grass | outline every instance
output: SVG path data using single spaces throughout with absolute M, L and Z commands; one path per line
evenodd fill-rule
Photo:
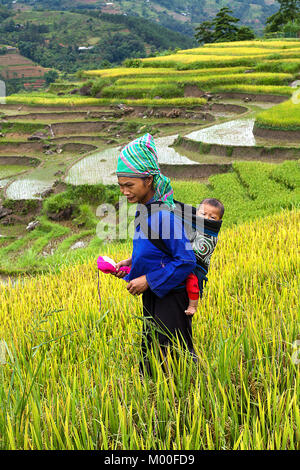
M 175 82 L 182 85 L 196 85 L 200 86 L 205 85 L 208 87 L 224 83 L 241 83 L 274 85 L 287 84 L 293 79 L 293 75 L 284 73 L 281 74 L 277 73 L 251 73 L 247 74 L 243 73 L 236 73 L 232 74 L 228 71 L 223 70 L 223 74 L 220 73 L 216 75 L 200 76 L 192 75 L 194 76 L 186 76 L 172 75 L 155 78 L 151 78 L 151 84 L 149 84 L 149 79 L 145 78 L 139 79 L 138 83 L 133 78 L 120 79 L 115 82 L 115 86 L 122 86 L 126 85 L 129 89 L 135 84 L 137 89 L 150 86 L 154 84 L 157 86 L 162 85 L 166 86 L 169 82 Z
M 64 97 L 57 97 L 57 95 L 49 96 L 38 96 L 29 93 L 25 95 L 18 94 L 7 97 L 7 104 L 17 104 L 21 103 L 30 106 L 45 106 L 49 107 L 62 106 L 84 106 L 88 105 L 103 106 L 120 103 L 120 98 L 113 99 L 111 98 L 83 98 L 79 97 L 72 101 L 72 99 Z M 128 105 L 145 106 L 186 106 L 201 105 L 206 103 L 205 98 L 168 98 L 159 100 L 150 98 L 143 98 L 139 99 L 122 99 L 123 103 Z
M 35 132 L 42 131 L 46 132 L 45 125 L 41 124 L 42 123 L 24 122 L 5 122 L 1 124 L 1 130 L 6 133 L 27 134 L 31 134 Z
M 111 86 L 105 86 L 102 90 L 102 96 L 113 99 L 140 98 L 151 98 L 156 95 L 167 98 L 176 97 L 183 99 L 183 87 L 191 85 L 198 86 L 202 91 L 216 92 L 229 92 L 267 94 L 291 96 L 294 90 L 287 85 L 297 78 L 300 68 L 300 41 L 257 40 L 232 43 L 208 44 L 197 48 L 186 50 L 181 50 L 176 53 L 156 57 L 141 59 L 138 67 L 95 70 L 85 71 L 85 77 L 100 77 L 104 80 L 111 80 Z
M 198 206 L 201 200 L 207 197 L 214 197 L 220 199 L 228 210 L 228 213 L 223 222 L 223 227 L 230 227 L 233 225 L 273 214 L 284 208 L 300 207 L 300 187 L 297 183 L 300 177 L 300 161 L 286 162 L 279 164 L 274 164 L 259 162 L 246 162 L 238 161 L 233 163 L 233 172 L 211 176 L 208 185 L 200 184 L 196 181 L 188 182 L 174 181 L 172 184 L 176 199 L 181 200 L 189 204 Z M 287 184 L 284 182 L 290 180 L 293 172 L 293 183 Z
M 142 78 L 154 78 L 162 76 L 170 76 L 174 77 L 194 75 L 196 76 L 205 74 L 215 74 L 220 73 L 224 74 L 224 68 L 211 68 L 195 70 L 172 71 L 168 68 L 149 68 L 151 67 L 143 68 L 129 68 L 121 67 L 119 68 L 107 69 L 93 70 L 84 72 L 85 76 L 93 76 L 114 79 L 130 77 L 141 79 Z M 230 67 L 230 73 L 239 73 L 244 71 L 247 67 Z
M 1 165 L 0 168 L 0 179 L 2 179 L 9 178 L 9 177 L 18 173 L 20 173 L 29 169 L 29 167 L 24 165 Z
M 299 449 L 299 367 L 296 360 L 298 286 L 296 274 L 299 270 L 299 261 L 294 255 L 300 233 L 293 230 L 299 222 L 299 211 L 288 211 L 223 231 L 213 258 L 209 281 L 193 323 L 195 349 L 200 359 L 199 370 L 180 350 L 177 362 L 169 361 L 170 372 L 164 374 L 155 356 L 150 356 L 155 373 L 154 381 L 147 375 L 143 383 L 139 380 L 138 370 L 141 323 L 141 299 L 130 296 L 126 291 L 124 282 L 102 274 L 100 281 L 102 307 L 99 314 L 95 258 L 66 268 L 59 274 L 45 275 L 10 286 L 0 287 L 2 356 L 0 391 L 2 406 L 0 412 L 0 449 L 118 449 L 122 450 L 147 449 L 158 450 L 237 449 L 244 450 Z M 103 247 L 101 252 L 117 260 L 128 257 L 131 245 L 125 244 Z
M 143 67 L 155 67 L 172 68 L 180 70 L 189 69 L 194 69 L 212 67 L 246 66 L 252 67 L 251 66 L 255 65 L 257 57 L 256 56 L 236 57 L 224 55 L 225 56 L 207 55 L 203 56 L 188 54 L 173 54 L 173 55 L 142 59 L 143 63 Z M 259 56 L 260 60 L 265 57 Z
M 178 51 L 177 53 L 158 57 L 142 59 L 141 64 L 143 68 L 148 67 L 159 68 L 190 69 L 213 67 L 228 67 L 239 66 L 254 67 L 259 63 L 263 62 L 287 60 L 293 63 L 293 59 L 298 60 L 300 55 L 300 41 L 287 44 L 279 41 L 275 42 L 266 40 L 264 41 L 245 41 L 237 43 L 228 43 L 208 44 L 197 48 Z
M 250 86 L 273 86 L 278 94 L 277 86 L 286 85 L 293 80 L 293 75 L 282 73 L 270 73 L 232 74 L 228 73 L 223 75 L 193 76 L 178 77 L 165 75 L 161 77 L 151 79 L 147 78 L 143 78 L 137 81 L 131 78 L 121 79 L 117 80 L 114 85 L 103 88 L 101 94 L 104 98 L 114 98 L 118 97 L 120 99 L 132 97 L 139 98 L 153 98 L 158 95 L 163 98 L 184 97 L 184 86 L 196 86 L 200 89 L 209 91 L 220 86 L 226 86 L 226 84 L 232 84 L 231 87 L 233 88 L 242 84 L 247 84 Z
M 266 56 L 266 53 L 270 53 L 263 47 L 255 47 L 252 45 L 251 49 L 240 44 L 240 47 L 231 47 L 231 44 L 226 47 L 220 47 L 216 44 L 214 44 L 214 47 L 202 47 L 178 51 L 178 54 L 182 54 L 202 55 L 217 55 L 224 56 L 224 49 L 226 49 L 226 54 L 234 56 L 243 56 L 248 54 L 262 56 Z M 299 41 L 298 46 L 287 51 L 285 49 L 284 51 L 285 55 L 288 55 L 300 52 L 300 43 Z M 284 50 L 282 48 L 272 48 L 272 54 L 280 53 Z
M 6 238 L 1 238 L 6 245 L 0 248 L 0 269 L 2 273 L 11 274 L 19 272 L 29 273 L 45 271 L 55 269 L 59 271 L 64 264 L 72 264 L 76 261 L 85 259 L 89 256 L 96 256 L 102 244 L 96 235 L 96 227 L 100 219 L 96 215 L 96 209 L 99 204 L 106 203 L 115 205 L 118 201 L 119 193 L 115 186 L 107 187 L 100 185 L 83 185 L 72 188 L 69 184 L 69 189 L 63 193 L 51 195 L 44 201 L 40 229 L 26 234 L 19 240 L 10 241 Z M 300 166 L 298 161 L 289 161 L 279 164 L 273 164 L 258 162 L 245 162 L 239 161 L 233 163 L 233 172 L 211 176 L 207 184 L 191 181 L 172 180 L 172 185 L 176 199 L 193 205 L 198 206 L 201 200 L 207 197 L 215 197 L 221 200 L 228 210 L 222 225 L 225 229 L 245 222 L 277 213 L 283 208 L 291 209 L 300 207 Z M 78 253 L 69 252 L 69 246 L 65 239 L 69 234 L 72 226 L 77 231 L 78 238 L 87 231 L 91 239 L 87 247 L 80 249 Z M 68 227 L 48 221 L 46 216 L 73 206 L 73 218 Z M 54 241 L 58 239 L 54 252 L 47 257 L 43 256 L 44 249 Z M 12 202 L 6 201 L 5 206 L 9 207 Z M 79 232 L 78 225 L 82 226 Z
M 240 41 L 230 42 L 232 43 L 225 42 L 221 42 L 217 44 L 217 48 L 223 47 L 227 49 L 228 47 L 233 48 L 247 47 L 252 48 L 258 47 L 262 48 L 273 49 L 275 48 L 283 50 L 293 48 L 299 48 L 300 44 L 299 40 L 288 39 L 276 40 L 270 39 L 272 40 L 265 40 L 258 40 Z M 204 46 L 206 48 L 212 49 L 216 47 L 216 43 L 211 43 Z
M 273 129 L 278 130 L 283 130 L 300 131 L 300 103 L 296 104 L 292 99 L 275 106 L 258 114 L 255 122 L 255 126 L 263 128 Z M 300 96 L 300 90 L 298 90 L 297 95 Z M 300 101 L 298 97 L 297 101 Z
M 271 170 L 270 175 L 274 180 L 284 184 L 287 187 L 291 189 L 300 189 L 300 179 L 299 162 L 295 161 L 286 161 L 280 165 L 275 167 Z
M 157 356 L 150 357 L 154 371 L 154 380 L 147 376 L 142 383 L 138 375 L 142 321 L 141 298 L 128 295 L 124 281 L 105 275 L 100 276 L 101 311 L 98 299 L 96 257 L 105 254 L 117 261 L 128 257 L 133 249 L 130 241 L 105 243 L 95 236 L 95 207 L 104 193 L 97 193 L 94 187 L 69 189 L 66 200 L 60 195 L 51 196 L 45 204 L 40 226 L 20 239 L 0 238 L 0 268 L 3 273 L 21 273 L 15 284 L 0 285 L 0 449 L 32 449 L 187 450 L 207 449 L 269 450 L 300 450 L 299 379 L 299 320 L 297 311 L 299 295 L 299 257 L 295 256 L 299 245 L 300 199 L 300 176 L 299 161 L 287 161 L 280 164 L 234 161 L 232 172 L 211 176 L 207 185 L 194 181 L 172 181 L 176 199 L 196 205 L 205 197 L 218 197 L 225 205 L 224 222 L 210 268 L 209 279 L 193 323 L 193 337 L 196 351 L 200 359 L 198 370 L 180 348 L 178 358 L 169 358 L 169 371 L 163 375 Z M 84 98 L 31 93 L 9 97 L 31 105 L 75 106 L 87 102 Z M 75 201 L 78 207 L 75 223 L 85 226 L 73 234 L 72 223 L 58 224 L 46 219 L 47 210 L 55 212 Z M 156 100 L 150 99 L 122 100 L 127 105 L 189 106 L 205 104 L 203 98 L 171 98 Z M 231 48 L 241 47 L 273 49 L 283 57 L 287 49 L 298 48 L 299 41 L 256 41 L 231 44 Z M 157 77 L 171 81 L 178 72 L 178 81 L 205 79 L 206 69 L 182 71 L 164 68 L 157 69 Z M 232 83 L 222 86 L 247 92 L 287 94 L 288 86 Z M 154 75 L 153 69 L 142 67 L 138 69 L 113 69 L 106 72 L 123 79 L 135 76 L 137 90 L 148 73 Z M 277 123 L 281 117 L 299 117 L 288 101 L 285 113 L 275 105 Z M 234 60 L 250 64 L 271 63 L 250 53 Z M 273 64 L 261 70 L 261 77 L 270 72 L 289 72 L 278 65 L 281 59 L 274 59 Z M 102 98 L 92 102 L 100 106 L 119 103 L 120 99 Z M 89 243 L 85 249 L 69 250 L 73 243 L 83 239 Z M 208 76 L 218 79 L 218 73 L 210 61 Z M 172 67 L 195 67 L 195 62 L 173 63 Z M 234 75 L 231 69 L 220 63 L 227 76 Z M 38 277 L 26 279 L 24 273 L 41 273 Z M 105 199 L 115 196 L 113 188 L 108 189 Z M 228 58 L 228 45 L 218 44 Z M 52 247 L 56 247 L 53 255 L 43 256 Z M 215 63 L 221 58 L 211 50 Z M 163 65 L 166 58 L 155 58 Z M 241 68 L 234 71 L 237 76 L 243 72 Z M 267 58 L 275 51 L 266 50 Z M 190 54 L 174 54 L 185 57 Z
M 159 84 L 154 86 L 150 83 L 145 83 L 141 84 L 135 84 L 123 86 L 118 86 L 114 85 L 109 87 L 105 87 L 102 91 L 101 96 L 108 98 L 129 98 L 133 96 L 137 99 L 154 99 L 157 95 L 165 99 L 182 97 L 184 96 L 184 92 L 183 88 L 179 86 L 175 83 L 167 84 Z
M 240 84 L 233 83 L 229 85 L 219 85 L 211 87 L 211 92 L 226 92 L 249 93 L 260 94 L 273 95 L 292 96 L 293 92 L 293 89 L 287 86 L 260 85 Z

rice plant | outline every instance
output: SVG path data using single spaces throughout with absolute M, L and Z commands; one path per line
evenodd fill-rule
M 299 97 L 295 103 L 291 99 L 270 108 L 259 113 L 256 118 L 255 125 L 259 127 L 266 128 L 282 130 L 291 130 L 300 131 L 300 104 L 296 102 L 299 101 Z M 293 92 L 300 96 L 300 90 L 296 91 L 294 88 Z
M 103 274 L 100 280 L 101 308 L 99 312 L 95 258 L 66 268 L 59 274 L 50 274 L 0 287 L 0 336 L 1 340 L 0 391 L 0 449 L 108 449 L 139 450 L 252 449 L 299 449 L 299 361 L 298 356 L 299 320 L 297 316 L 299 259 L 295 254 L 299 241 L 299 211 L 292 210 L 223 231 L 214 255 L 208 284 L 193 321 L 194 343 L 200 361 L 198 369 L 179 347 L 178 356 L 168 356 L 169 371 L 164 373 L 156 356 L 149 356 L 156 374 L 141 381 L 138 372 L 141 324 L 141 299 L 129 296 L 124 281 Z M 132 245 L 127 243 L 103 247 L 101 252 L 117 260 L 128 257 Z

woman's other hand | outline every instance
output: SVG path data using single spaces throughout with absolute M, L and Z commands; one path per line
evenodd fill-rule
M 116 273 L 112 275 L 114 275 L 119 278 L 122 278 L 126 276 L 126 272 L 122 271 L 119 271 L 119 269 L 123 266 L 131 266 L 132 262 L 132 258 L 131 257 L 129 258 L 121 261 L 116 264 Z
M 146 275 L 144 275 L 130 281 L 127 286 L 127 290 L 133 295 L 137 295 L 141 294 L 148 289 L 149 285 L 146 278 Z

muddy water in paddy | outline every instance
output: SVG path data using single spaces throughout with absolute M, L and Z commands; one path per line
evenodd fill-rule
M 189 133 L 185 136 L 193 140 L 211 144 L 251 146 L 261 145 L 274 147 L 274 139 L 270 140 L 253 135 L 253 129 L 255 118 L 252 113 L 257 111 L 261 108 L 266 109 L 274 106 L 274 103 L 260 103 L 253 103 L 251 116 L 247 117 L 246 116 L 221 123 L 212 125 Z M 74 185 L 103 183 L 108 184 L 117 183 L 117 178 L 115 174 L 118 156 L 122 147 L 114 147 L 102 151 L 96 152 L 80 160 L 71 167 L 67 173 L 65 181 Z M 34 175 L 32 173 L 32 178 L 28 177 L 19 178 L 8 186 L 6 193 L 6 197 L 14 199 L 33 199 L 38 198 L 35 193 L 39 193 L 51 187 L 54 181 L 53 175 L 48 177 L 44 174 Z M 170 147 L 178 135 L 172 135 L 167 137 L 155 138 L 158 153 L 159 163 L 172 165 L 189 164 L 194 165 L 195 161 L 188 158 L 178 153 L 175 149 Z M 225 117 L 230 118 L 230 113 L 220 110 L 217 117 Z M 286 146 L 293 145 L 291 142 L 283 142 L 276 139 L 276 145 Z M 0 189 L 6 185 L 9 181 L 3 178 L 0 182 Z
M 9 181 L 9 179 L 2 179 L 4 180 L 0 180 L 0 189 L 4 188 Z
M 39 198 L 36 194 L 44 191 L 52 187 L 53 181 L 41 180 L 26 178 L 20 179 L 13 182 L 9 185 L 6 191 L 6 197 L 10 199 L 16 199 L 14 200 L 25 199 L 37 199 Z
M 254 146 L 259 144 L 253 134 L 253 128 L 255 120 L 254 118 L 252 119 L 239 119 L 225 122 L 221 124 L 215 125 L 189 133 L 185 136 L 193 140 L 211 144 L 232 145 Z
M 65 181 L 75 185 L 86 184 L 94 184 L 99 183 L 108 184 L 117 183 L 117 178 L 115 174 L 117 162 L 121 147 L 115 147 L 94 154 L 84 158 L 71 167 Z M 172 145 L 177 136 L 178 135 L 174 135 L 155 139 L 156 146 L 158 154 L 159 163 L 172 164 L 195 164 L 195 162 L 179 154 L 179 153 L 169 146 Z

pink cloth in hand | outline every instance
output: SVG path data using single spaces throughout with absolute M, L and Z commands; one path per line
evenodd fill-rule
M 109 273 L 113 274 L 117 272 L 116 269 L 116 263 L 110 258 L 106 256 L 99 256 L 97 260 L 97 265 L 99 270 L 104 273 Z M 127 275 L 130 271 L 130 266 L 123 266 L 121 267 L 120 267 L 119 271 L 124 271 Z

